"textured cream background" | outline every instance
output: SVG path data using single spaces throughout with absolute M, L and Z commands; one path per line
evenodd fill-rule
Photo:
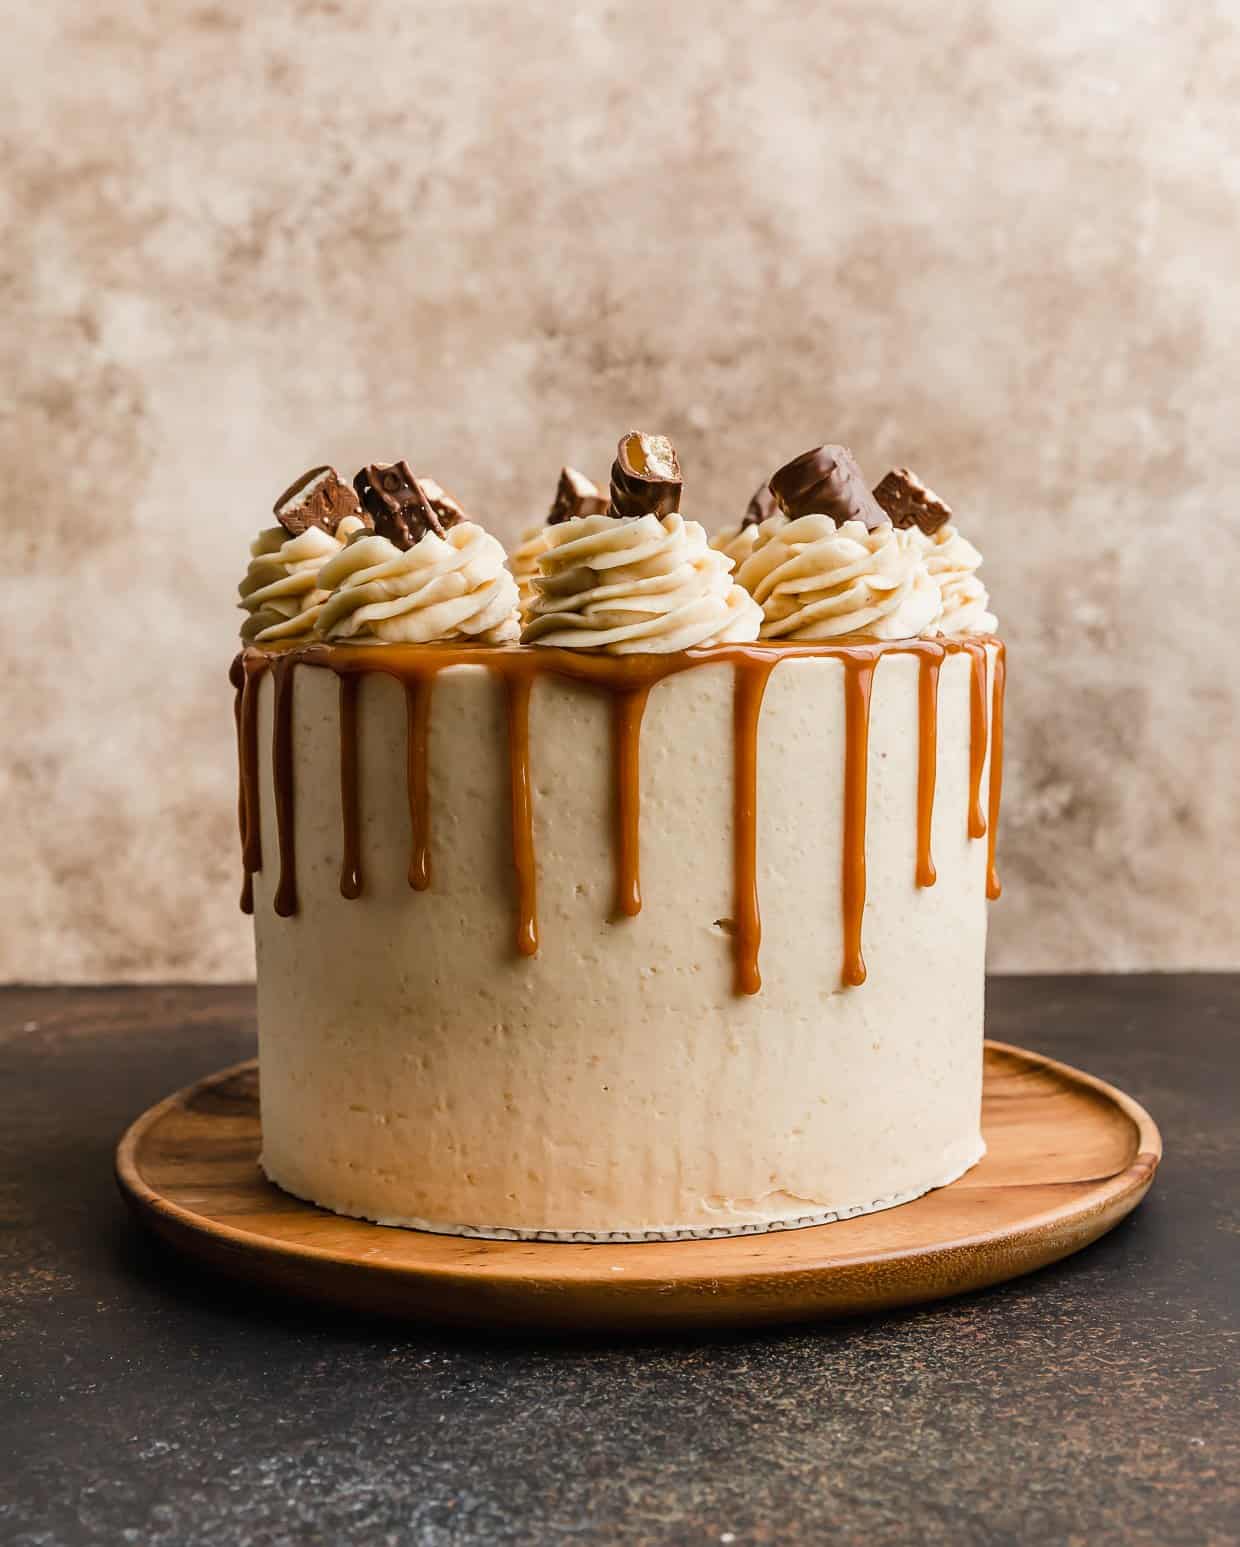
M 310 463 L 410 456 L 508 537 L 546 507 L 562 459 L 603 475 L 617 434 L 636 422 L 674 435 L 690 479 L 686 508 L 710 524 L 736 516 L 761 474 L 821 438 L 849 441 L 873 477 L 906 460 L 950 498 L 987 555 L 987 575 L 1011 648 L 1010 779 L 1001 852 L 1008 893 L 993 915 L 993 962 L 1003 968 L 1240 965 L 1234 590 L 1240 577 L 1236 150 L 1240 23 L 1235 5 L 858 2 L 502 3 L 90 4 L 51 0 L 8 19 L 0 365 L 8 520 L 3 637 L 10 667 L 1 816 L 7 890 L 0 977 L 38 979 L 248 976 L 253 964 L 237 892 L 231 699 L 224 679 L 238 621 L 230 605 L 249 539 L 281 486 Z

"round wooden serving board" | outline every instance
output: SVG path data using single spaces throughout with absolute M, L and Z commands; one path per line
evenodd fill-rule
M 917 1304 L 993 1285 L 1063 1258 L 1094 1241 L 1137 1206 L 1152 1182 L 1163 1146 L 1150 1115 L 1122 1092 L 1063 1064 L 1004 1044 L 986 1043 L 983 1124 L 989 1153 L 958 1182 L 892 1210 L 811 1228 L 717 1240 L 612 1245 L 486 1241 L 386 1228 L 333 1215 L 280 1192 L 259 1171 L 258 1069 L 251 1061 L 202 1080 L 151 1108 L 125 1134 L 117 1150 L 117 1174 L 123 1195 L 141 1221 L 176 1250 L 236 1279 L 331 1305 L 421 1321 L 500 1329 L 640 1331 L 814 1320 Z

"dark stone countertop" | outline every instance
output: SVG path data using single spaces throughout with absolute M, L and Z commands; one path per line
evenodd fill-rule
M 1024 1281 L 938 1307 L 817 1329 L 624 1344 L 504 1342 L 399 1327 L 267 1301 L 180 1266 L 142 1236 L 125 1214 L 111 1178 L 112 1148 L 124 1125 L 158 1097 L 252 1051 L 252 989 L 0 990 L 0 1541 L 18 1547 L 79 1544 L 486 1543 L 956 1543 L 1206 1544 L 1239 1542 L 1240 1169 L 1235 1138 L 1240 1057 L 1240 975 L 1000 979 L 992 984 L 989 1033 L 1066 1059 L 1120 1085 L 1149 1107 L 1163 1130 L 1167 1159 L 1150 1197 L 1129 1221 L 1081 1255 Z

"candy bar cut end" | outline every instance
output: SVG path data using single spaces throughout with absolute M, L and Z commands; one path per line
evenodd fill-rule
M 665 436 L 633 431 L 621 437 L 611 474 L 610 507 L 614 516 L 665 515 L 679 510 L 682 478 L 678 457 L 670 440 Z
M 875 500 L 886 512 L 894 526 L 907 529 L 916 526 L 926 535 L 932 535 L 953 518 L 951 508 L 908 468 L 898 468 L 889 472 L 873 490 Z
M 606 513 L 608 506 L 608 497 L 588 477 L 566 464 L 561 471 L 553 503 L 547 518 L 547 525 L 554 525 L 583 516 Z
M 311 527 L 317 527 L 334 536 L 340 522 L 346 515 L 365 519 L 355 491 L 341 480 L 333 467 L 324 466 L 310 469 L 279 496 L 273 507 L 273 513 L 281 526 L 292 536 L 300 535 Z

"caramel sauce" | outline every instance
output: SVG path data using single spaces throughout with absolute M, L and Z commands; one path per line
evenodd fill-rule
M 1003 721 L 1006 671 L 1006 648 L 999 640 L 995 657 L 994 672 L 989 785 L 988 800 L 989 815 L 986 894 L 989 900 L 997 900 L 1001 894 L 1001 885 L 996 871 L 995 856 L 1003 777 Z
M 859 986 L 867 979 L 862 947 L 862 927 L 866 890 L 866 835 L 870 701 L 876 659 L 869 651 L 861 654 L 850 651 L 844 657 L 844 680 L 846 723 L 844 795 L 843 882 L 843 929 L 844 941 L 843 982 L 850 986 Z
M 407 728 L 407 797 L 410 819 L 411 843 L 408 879 L 411 888 L 418 891 L 428 890 L 431 877 L 430 846 L 429 755 L 431 680 L 427 675 L 404 680 Z
M 243 855 L 246 847 L 247 802 L 243 768 L 245 743 L 243 733 L 243 699 L 246 674 L 242 660 L 240 656 L 233 660 L 228 679 L 234 688 L 234 716 L 237 744 L 238 768 L 238 820 L 239 834 Z M 243 865 L 243 878 L 240 900 L 241 912 L 248 914 L 253 914 L 253 876 L 248 867 Z
M 745 995 L 756 994 L 762 986 L 758 962 L 761 932 L 757 877 L 757 774 L 758 728 L 763 697 L 775 660 L 757 661 L 750 659 L 737 662 L 734 668 L 733 732 L 734 764 L 733 785 L 734 903 L 733 936 L 735 992 Z
M 239 758 L 243 870 L 244 874 L 241 903 L 242 911 L 253 913 L 253 875 L 262 867 L 258 750 L 258 681 L 265 667 L 261 659 L 256 661 L 248 650 L 238 659 L 241 664 L 242 680 L 239 710 L 241 744 Z
M 644 712 L 652 687 L 667 678 L 704 665 L 733 667 L 733 769 L 734 981 L 738 995 L 759 992 L 761 927 L 757 875 L 758 736 L 763 698 L 771 673 L 781 660 L 797 656 L 840 659 L 844 670 L 845 707 L 842 982 L 855 987 L 867 979 L 862 944 L 865 901 L 869 720 L 873 675 L 884 653 L 918 656 L 917 885 L 936 882 L 931 846 L 936 777 L 939 668 L 950 653 L 970 656 L 970 777 L 967 831 L 972 838 L 987 836 L 987 896 L 999 896 L 994 856 L 1002 781 L 1003 645 L 998 642 L 987 727 L 987 640 L 938 640 L 720 645 L 664 655 L 605 656 L 544 647 L 298 645 L 272 650 L 247 647 L 232 668 L 240 766 L 238 806 L 245 874 L 242 907 L 252 910 L 252 876 L 263 865 L 259 826 L 258 683 L 268 669 L 274 683 L 272 769 L 279 865 L 273 908 L 282 917 L 297 912 L 293 760 L 293 682 L 297 665 L 332 670 L 340 680 L 341 892 L 351 898 L 362 894 L 357 707 L 359 677 L 375 673 L 391 676 L 404 687 L 407 718 L 407 786 L 411 833 L 409 885 L 420 892 L 430 886 L 429 734 L 434 677 L 453 666 L 483 666 L 502 684 L 506 708 L 517 951 L 531 957 L 538 951 L 537 872 L 530 745 L 530 701 L 536 677 L 555 674 L 609 696 L 613 761 L 613 828 L 616 916 L 633 917 L 640 911 L 640 740 Z M 992 743 L 987 816 L 980 807 L 988 734 Z
M 981 808 L 981 782 L 987 743 L 987 713 L 986 690 L 987 660 L 984 643 L 975 641 L 961 641 L 959 646 L 969 654 L 971 662 L 971 682 L 970 787 L 968 829 L 970 838 L 980 838 L 986 835 L 986 820 Z
M 362 890 L 359 823 L 357 699 L 360 680 L 357 676 L 340 676 L 339 684 L 340 770 L 343 837 L 340 894 L 349 899 L 360 897 Z
M 298 910 L 294 824 L 293 731 L 292 721 L 293 701 L 293 671 L 296 661 L 292 655 L 282 655 L 273 661 L 274 700 L 273 711 L 272 778 L 274 791 L 280 870 L 274 901 L 274 911 L 282 917 L 293 916 Z
M 538 946 L 536 870 L 529 740 L 529 708 L 533 677 L 527 673 L 504 675 L 507 705 L 511 800 L 512 844 L 517 891 L 518 917 L 516 940 L 517 950 L 524 956 L 535 956 Z
M 915 876 L 919 887 L 934 886 L 937 877 L 932 855 L 932 828 L 937 769 L 937 719 L 939 676 L 943 655 L 922 652 L 919 657 L 918 716 L 917 850 Z

